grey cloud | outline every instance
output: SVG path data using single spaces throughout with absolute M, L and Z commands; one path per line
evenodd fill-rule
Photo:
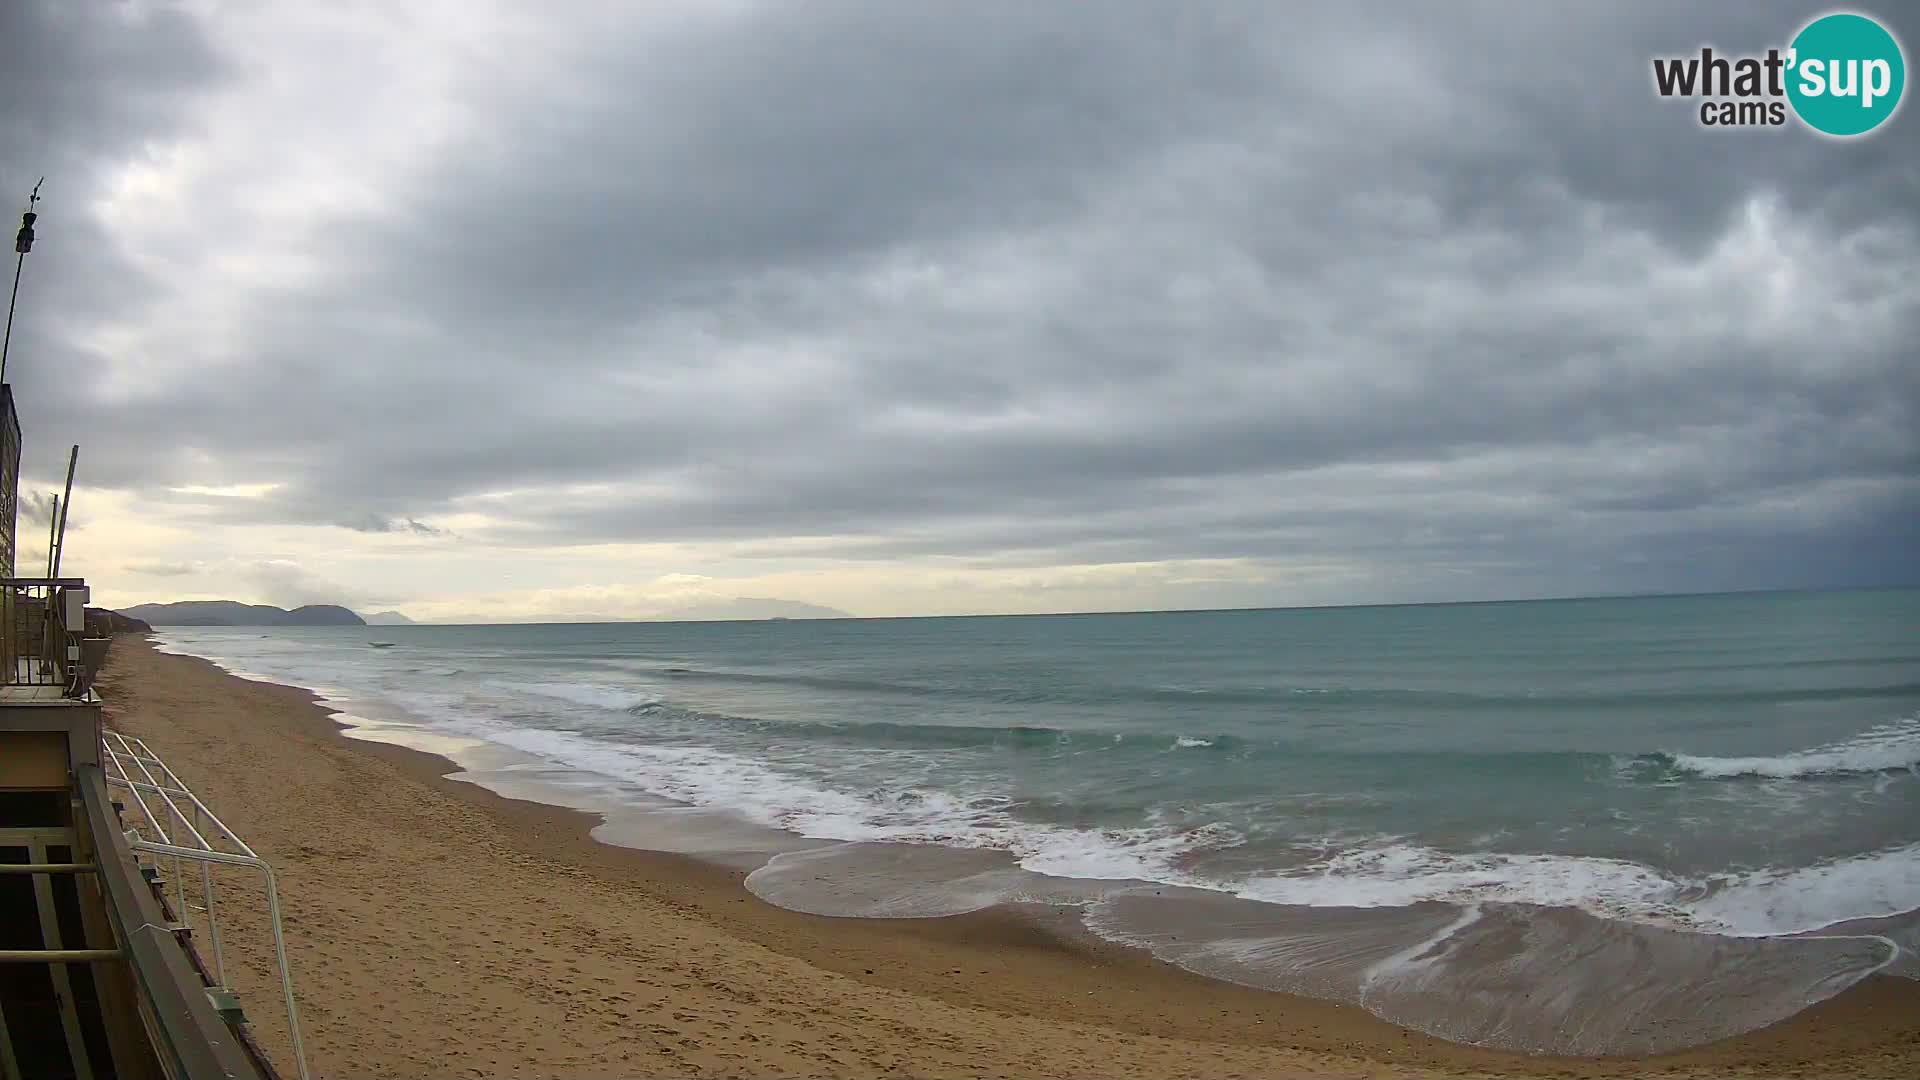
M 19 493 L 16 514 L 16 522 L 18 527 L 25 529 L 36 526 L 44 529 L 51 526 L 59 499 L 56 492 L 29 492 Z
M 125 564 L 123 568 L 129 573 L 138 575 L 154 577 L 177 577 L 192 574 L 198 569 L 194 564 L 178 562 L 136 562 Z
M 277 481 L 272 496 L 179 508 L 201 521 L 275 521 L 428 534 L 483 492 L 519 491 L 485 539 L 527 544 L 710 539 L 742 551 L 854 560 L 950 555 L 981 565 L 1178 558 L 1360 559 L 1395 567 L 1396 590 L 1548 591 L 1577 577 L 1590 590 L 1914 580 L 1909 515 L 1920 508 L 1919 143 L 1903 131 L 1842 145 L 1794 131 L 1711 135 L 1648 87 L 1651 54 L 1778 45 L 1807 13 L 1785 4 L 1700 12 L 1647 3 L 1588 10 L 1487 4 L 1306 11 L 1262 5 L 955 6 L 833 3 L 767 7 L 571 42 L 525 79 L 476 80 L 469 103 L 490 122 L 387 190 L 378 215 L 345 215 L 314 239 L 320 281 L 236 297 L 231 327 L 253 359 L 216 379 L 158 372 L 134 394 L 54 395 L 50 428 L 86 422 L 90 479 L 120 486 Z M 124 63 L 120 84 L 66 94 L 66 155 L 101 166 L 182 123 L 192 94 L 234 76 L 185 20 L 93 27 L 109 41 L 69 60 L 79 72 L 134 53 L 141 33 L 173 44 L 164 63 Z M 1731 277 L 1716 294 L 1678 292 L 1759 207 L 1836 261 L 1793 288 L 1858 308 L 1808 311 L 1774 328 L 1762 281 Z M 123 299 L 141 292 L 103 245 L 61 258 L 105 261 Z
M 354 531 L 369 533 L 408 533 L 427 536 L 451 536 L 448 531 L 410 517 L 393 518 L 371 513 L 339 520 L 336 524 Z M 280 502 L 268 502 L 262 504 L 253 516 L 262 521 L 297 519 L 286 505 Z
M 139 459 L 172 440 L 162 425 L 140 417 L 123 427 L 123 437 L 95 440 L 99 422 L 125 419 L 90 408 L 82 388 L 96 388 L 103 357 L 86 340 L 99 323 L 151 302 L 155 281 L 130 261 L 88 207 L 101 197 L 115 169 L 157 153 L 181 132 L 190 105 L 230 74 L 230 65 L 213 51 L 196 19 L 170 5 L 27 0 L 0 5 L 0 146 L 0 202 L 9 236 L 36 180 L 45 177 L 37 243 L 24 268 L 6 375 L 22 414 L 24 472 L 50 476 L 64 471 L 66 452 L 60 433 L 88 431 L 90 444 L 105 452 L 101 462 L 88 461 L 79 483 L 111 481 L 139 469 Z
M 242 563 L 228 568 L 234 577 L 250 586 L 269 602 L 280 606 L 291 607 L 313 604 L 361 604 L 365 597 L 362 591 L 327 579 L 308 570 L 297 562 L 283 559 L 265 559 Z

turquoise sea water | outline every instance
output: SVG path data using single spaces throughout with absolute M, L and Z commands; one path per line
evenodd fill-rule
M 707 818 L 766 833 L 768 866 L 749 881 L 766 898 L 825 913 L 922 915 L 1021 899 L 1082 904 L 1094 929 L 1224 978 L 1344 997 L 1433 1031 L 1529 1049 L 1657 1049 L 1767 1021 L 1875 971 L 1907 972 L 1920 900 L 1920 590 L 1613 599 L 1404 607 L 865 621 L 274 629 L 164 628 L 167 645 L 248 673 L 318 689 L 347 712 L 497 751 L 493 776 L 592 791 L 601 804 L 707 808 Z M 1655 940 L 1678 961 L 1657 992 L 1724 1002 L 1719 1026 L 1593 1028 L 1597 1045 L 1552 1035 L 1565 1018 L 1512 1015 L 1478 979 L 1518 932 L 1548 970 L 1593 935 Z M 1777 978 L 1779 994 L 1733 1007 L 1712 980 Z M 1483 1016 L 1460 1016 L 1462 996 L 1492 994 Z M 1458 952 L 1448 972 L 1432 963 L 1436 941 Z

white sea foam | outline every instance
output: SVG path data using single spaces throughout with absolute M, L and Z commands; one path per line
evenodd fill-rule
M 1432 900 L 1466 904 L 1493 902 L 1579 908 L 1600 916 L 1679 925 L 1740 937 L 1800 933 L 1848 920 L 1920 909 L 1920 844 L 1813 866 L 1701 880 L 1675 877 L 1626 860 L 1553 854 L 1449 853 L 1402 841 L 1360 846 L 1284 874 L 1263 876 L 1238 884 L 1195 877 L 1182 864 L 1195 853 L 1238 846 L 1244 837 L 1222 824 L 1190 829 L 1159 825 L 1129 829 L 1080 829 L 1021 822 L 1010 815 L 1003 800 L 969 799 L 923 790 L 854 793 L 750 758 L 701 747 L 614 744 L 570 732 L 520 729 L 490 732 L 491 740 L 558 762 L 624 780 L 654 794 L 697 805 L 728 809 L 760 824 L 819 839 L 934 843 L 1009 851 L 1025 869 L 1058 877 L 1144 880 L 1230 892 L 1244 899 L 1318 907 L 1400 907 Z
M 489 740 L 562 764 L 631 783 L 651 793 L 688 804 L 727 808 L 759 824 L 825 839 L 876 839 L 867 833 L 884 825 L 908 825 L 906 820 L 886 822 L 882 808 L 844 792 L 779 771 L 752 759 L 702 747 L 613 743 L 577 733 L 542 729 L 511 728 L 488 732 Z M 926 804 L 901 809 L 913 816 L 930 816 L 945 808 Z
M 1219 887 L 1180 870 L 1181 860 L 1198 852 L 1236 847 L 1245 841 L 1243 836 L 1229 826 L 1214 824 L 1188 830 L 1164 827 L 1117 830 L 1076 830 L 1022 826 L 1015 829 L 1016 839 L 1009 847 L 1017 853 L 1022 868 L 1059 877 L 1152 881 L 1206 888 Z
M 576 682 L 529 682 L 512 684 L 512 689 L 585 706 L 620 711 L 633 711 L 661 704 L 659 695 L 636 692 L 632 687 L 610 686 Z
M 1237 891 L 1238 897 L 1274 903 L 1340 907 L 1399 907 L 1426 901 L 1465 903 L 1499 902 L 1579 908 L 1600 916 L 1675 925 L 1731 936 L 1776 936 L 1814 931 L 1843 922 L 1920 910 L 1920 843 L 1791 869 L 1766 869 L 1705 879 L 1678 878 L 1628 861 L 1563 855 L 1482 853 L 1451 854 L 1403 842 L 1351 850 L 1291 873 L 1255 878 Z
M 929 790 L 918 778 L 876 770 L 875 787 L 849 791 L 847 781 L 796 759 L 778 761 L 706 747 L 615 742 L 575 732 L 527 728 L 470 695 L 488 684 L 422 686 L 412 681 L 376 690 L 378 699 L 397 701 L 443 730 L 470 734 L 562 764 L 623 781 L 651 794 L 698 806 L 726 809 L 759 824 L 815 838 L 933 843 L 1008 851 L 1028 870 L 1061 877 L 1145 880 L 1224 891 L 1250 900 L 1321 907 L 1398 907 L 1426 901 L 1517 903 L 1581 908 L 1602 916 L 1681 925 L 1733 937 L 1789 934 L 1920 908 L 1920 843 L 1803 866 L 1685 879 L 1637 863 L 1598 857 L 1482 851 L 1451 854 L 1395 838 L 1346 838 L 1343 852 L 1305 867 L 1243 879 L 1209 880 L 1190 870 L 1192 856 L 1242 844 L 1240 833 L 1220 824 L 1197 828 L 1152 819 L 1139 828 L 1075 828 L 1022 821 L 1004 793 Z M 1670 768 L 1704 778 L 1858 775 L 1920 768 L 1920 715 L 1837 742 L 1771 758 L 1670 755 Z M 271 640 L 198 642 L 162 640 L 165 652 L 224 653 L 216 663 L 303 685 L 375 687 L 381 659 L 365 650 L 337 658 L 279 649 Z M 658 700 L 633 687 L 556 682 L 506 687 L 594 708 L 633 710 Z M 1172 749 L 1202 748 L 1213 740 L 1182 735 Z
M 616 744 L 570 732 L 522 728 L 489 733 L 490 740 L 563 764 L 626 781 L 653 794 L 695 805 L 728 809 L 754 822 L 817 839 L 935 843 L 1009 851 L 1027 870 L 1062 877 L 1183 881 L 1177 863 L 1188 854 L 1240 844 L 1241 835 L 1222 824 L 1196 828 L 1076 829 L 1017 821 L 1007 810 L 1004 800 L 966 798 L 928 790 L 846 792 L 819 781 L 742 756 L 704 747 Z
M 1774 756 L 1747 756 L 1725 757 L 1685 754 L 1670 754 L 1674 770 L 1708 778 L 1730 778 L 1744 776 L 1786 779 L 1827 775 L 1848 775 L 1920 768 L 1920 715 L 1885 724 L 1840 741 L 1805 750 Z
M 1286 874 L 1255 878 L 1238 890 L 1239 897 L 1275 903 L 1344 907 L 1399 907 L 1427 901 L 1470 903 L 1489 901 L 1579 907 L 1614 915 L 1641 914 L 1670 910 L 1688 886 L 1637 863 L 1605 858 L 1538 854 L 1448 853 L 1409 843 L 1390 843 L 1350 850 Z
M 1769 936 L 1817 930 L 1842 922 L 1897 914 L 1920 908 L 1920 842 L 1901 847 L 1790 870 L 1761 870 L 1729 880 L 1705 899 L 1688 905 L 1688 914 L 1698 927 L 1736 936 Z

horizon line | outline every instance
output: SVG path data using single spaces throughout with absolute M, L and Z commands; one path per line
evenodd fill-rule
M 638 623 L 677 625 L 706 623 L 837 622 L 934 619 L 1057 618 L 1125 615 L 1238 613 L 1434 607 L 1598 601 L 1602 600 L 1703 598 L 1725 596 L 1920 590 L 1920 583 L 1894 584 L 1784 587 L 1672 592 L 1615 593 L 1481 599 L 1243 606 L 1238 607 L 1121 609 L 1042 612 L 987 612 L 948 614 L 890 615 L 771 616 L 711 619 L 636 618 L 479 621 L 420 621 L 390 606 L 373 614 L 398 614 L 410 621 L 403 624 L 363 624 L 365 628 L 403 629 L 407 626 L 593 626 Z M 278 606 L 227 600 L 184 600 L 135 604 L 128 607 L 155 606 L 183 603 L 233 603 L 248 606 Z M 302 607 L 338 606 L 359 617 L 360 613 L 347 604 L 298 604 Z M 124 609 L 110 608 L 117 613 L 124 614 Z

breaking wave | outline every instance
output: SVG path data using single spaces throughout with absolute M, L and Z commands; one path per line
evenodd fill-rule
M 817 839 L 941 844 L 1008 851 L 1028 870 L 1060 877 L 1182 881 L 1178 861 L 1196 852 L 1235 846 L 1244 840 L 1236 830 L 1217 824 L 1189 827 L 1163 825 L 1108 829 L 1076 828 L 1022 821 L 1012 815 L 1008 799 L 997 796 L 968 797 L 920 788 L 880 786 L 858 793 L 751 758 L 705 747 L 617 744 L 563 730 L 519 729 L 490 733 L 489 740 L 556 762 L 632 783 L 652 794 L 695 805 L 726 809 L 755 823 Z
M 1634 862 L 1594 857 L 1483 852 L 1454 854 L 1404 842 L 1350 850 L 1291 873 L 1257 878 L 1235 891 L 1242 899 L 1320 907 L 1401 907 L 1431 901 L 1471 904 L 1491 902 L 1578 908 L 1602 917 L 1675 925 L 1728 936 L 1775 936 L 1816 931 L 1839 923 L 1899 914 L 1920 908 L 1920 843 L 1789 869 L 1766 869 L 1700 878 L 1675 877 Z
M 1856 775 L 1881 772 L 1920 769 L 1920 715 L 1873 728 L 1847 739 L 1813 748 L 1774 756 L 1740 756 L 1722 757 L 1679 753 L 1648 755 L 1648 759 L 1667 766 L 1676 773 L 1712 779 L 1751 777 L 1782 779 Z
M 1687 879 L 1627 860 L 1570 855 L 1485 852 L 1451 853 L 1397 840 L 1350 843 L 1336 855 L 1286 871 L 1230 881 L 1198 875 L 1190 869 L 1193 856 L 1243 845 L 1245 836 L 1222 824 L 1096 829 L 1039 823 L 1015 817 L 1016 805 L 1000 796 L 971 797 L 911 787 L 879 787 L 856 793 L 763 761 L 702 747 L 615 744 L 572 732 L 520 729 L 493 733 L 490 739 L 544 758 L 629 782 L 657 795 L 700 806 L 726 809 L 762 825 L 818 839 L 933 844 L 1007 851 L 1026 870 L 1063 878 L 1140 880 L 1210 890 L 1268 903 L 1341 908 L 1400 907 L 1434 901 L 1467 904 L 1490 902 L 1578 908 L 1602 917 L 1656 923 L 1733 936 L 1770 936 L 1808 932 L 1851 920 L 1892 915 L 1920 908 L 1920 843 L 1803 866 Z
M 1706 864 L 1728 870 L 1687 878 L 1632 860 L 1545 852 L 1484 850 L 1502 842 L 1490 834 L 1439 849 L 1369 821 L 1349 829 L 1332 820 L 1332 796 L 1290 803 L 1304 844 L 1327 836 L 1325 854 L 1304 866 L 1295 849 L 1264 859 L 1259 824 L 1217 822 L 1206 804 L 1172 822 L 1093 812 L 1081 802 L 1049 820 L 1036 820 L 1038 796 L 1000 780 L 962 783 L 955 772 L 936 790 L 927 769 L 962 757 L 932 752 L 977 747 L 1030 755 L 1114 751 L 1113 762 L 1159 776 L 1241 768 L 1264 777 L 1266 765 L 1283 757 L 1318 776 L 1392 755 L 1396 775 L 1412 785 L 1430 780 L 1521 776 L 1549 792 L 1563 776 L 1570 783 L 1680 786 L 1708 796 L 1792 791 L 1790 798 L 1847 786 L 1751 783 L 1883 775 L 1909 793 L 1908 773 L 1920 775 L 1920 713 L 1839 740 L 1772 756 L 1714 756 L 1675 751 L 1620 755 L 1572 750 L 1368 750 L 1341 740 L 1226 733 L 1165 710 L 1133 714 L 1153 730 L 1082 729 L 1074 726 L 910 722 L 918 707 L 838 722 L 763 719 L 689 710 L 636 686 L 595 681 L 507 681 L 474 663 L 478 673 L 412 707 L 441 729 L 462 731 L 563 765 L 610 777 L 655 795 L 703 807 L 724 808 L 755 823 L 825 840 L 890 841 L 1005 850 L 1025 869 L 1064 878 L 1135 879 L 1223 892 L 1254 901 L 1329 908 L 1403 907 L 1430 901 L 1576 907 L 1604 917 L 1677 925 L 1733 936 L 1777 936 L 1920 909 L 1920 845 L 1907 827 L 1873 833 L 1849 854 L 1807 864 L 1755 868 L 1768 856 Z M 1598 700 L 1355 691 L 1341 688 L 1245 689 L 1224 694 L 1294 700 L 1389 699 L 1418 716 L 1418 706 L 1496 708 L 1525 699 L 1533 707 Z M 332 667 L 298 653 L 260 652 L 223 662 L 309 685 L 351 682 L 368 662 Z M 845 749 L 906 752 L 874 759 L 869 775 L 831 768 Z M 1794 701 L 1793 694 L 1719 695 L 1722 699 Z M 592 732 L 561 730 L 592 709 Z M 1027 716 L 1022 710 L 979 711 L 995 721 Z M 878 762 L 899 760 L 915 767 L 889 775 Z M 1873 687 L 1851 696 L 1875 696 L 1912 687 Z M 1080 724 L 1080 714 L 1035 714 Z M 739 674 L 675 674 L 739 680 Z M 527 693 L 546 700 L 522 710 Z

